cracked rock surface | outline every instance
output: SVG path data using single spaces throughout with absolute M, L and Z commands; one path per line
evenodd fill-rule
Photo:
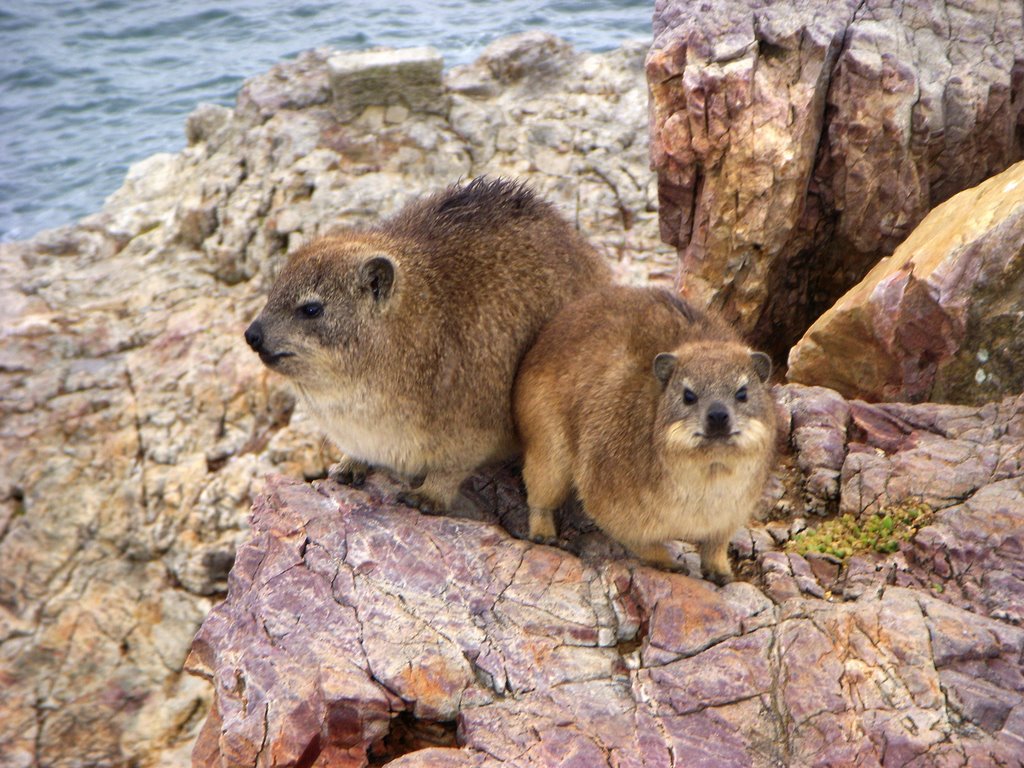
M 395 105 L 372 105 L 346 123 L 331 88 L 327 51 L 308 52 L 245 83 L 234 110 L 206 104 L 188 118 L 188 147 L 176 155 L 157 155 L 131 168 L 124 185 L 98 214 L 25 242 L 0 245 L 0 767 L 185 765 L 211 699 L 207 684 L 181 672 L 192 636 L 224 590 L 259 477 L 275 470 L 300 479 L 321 476 L 336 457 L 282 380 L 269 375 L 241 340 L 287 250 L 337 225 L 366 225 L 394 212 L 413 196 L 482 174 L 523 177 L 589 234 L 625 280 L 670 279 L 674 255 L 658 241 L 655 183 L 648 164 L 643 44 L 603 54 L 581 54 L 552 36 L 531 34 L 499 41 L 477 63 L 446 72 L 442 81 L 427 83 L 444 97 L 425 114 Z M 449 708 L 453 703 L 441 694 L 423 697 L 423 707 Z
M 1024 398 L 976 409 L 951 406 L 872 405 L 843 399 L 831 390 L 790 386 L 777 391 L 803 514 L 830 506 L 859 514 L 908 497 L 923 498 L 938 511 L 930 524 L 892 555 L 858 555 L 841 566 L 781 551 L 770 534 L 779 522 L 755 523 L 732 542 L 746 580 L 719 588 L 697 578 L 643 567 L 563 510 L 561 548 L 521 540 L 526 514 L 516 476 L 500 469 L 466 483 L 462 516 L 427 517 L 394 503 L 394 485 L 376 473 L 361 490 L 272 476 L 252 510 L 252 538 L 240 549 L 225 601 L 210 614 L 195 640 L 188 667 L 214 684 L 215 704 L 195 748 L 197 765 L 557 766 L 1016 765 L 1024 751 L 1023 505 L 1021 499 Z
M 789 460 L 796 465 L 802 494 L 787 510 L 802 524 L 816 525 L 818 513 L 836 513 L 861 518 L 908 500 L 922 502 L 934 512 L 928 524 L 890 556 L 854 554 L 841 568 L 835 559 L 775 551 L 777 542 L 751 528 L 752 537 L 740 535 L 733 540 L 739 554 L 755 561 L 761 583 L 776 600 L 802 595 L 852 600 L 891 584 L 925 590 L 951 605 L 1017 626 L 1024 622 L 1024 395 L 977 407 L 930 404 L 873 404 L 846 400 L 829 389 L 788 385 L 778 390 L 783 410 L 789 412 Z M 799 525 L 792 523 L 778 539 L 784 543 Z M 769 522 L 766 527 L 774 531 L 779 523 Z
M 658 172 L 662 235 L 679 249 L 682 289 L 699 304 L 720 306 L 761 344 L 770 344 L 780 360 L 815 318 L 905 239 L 933 206 L 1024 159 L 1024 102 L 1020 73 L 1024 63 L 1024 10 L 1016 0 L 963 4 L 925 1 L 858 0 L 818 3 L 717 0 L 705 3 L 657 0 L 654 17 L 654 43 L 646 61 L 651 94 L 652 162 Z

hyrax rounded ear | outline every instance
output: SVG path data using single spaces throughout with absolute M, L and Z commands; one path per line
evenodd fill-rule
M 371 293 L 376 302 L 383 301 L 390 296 L 394 284 L 395 270 L 393 262 L 385 256 L 374 256 L 365 261 L 361 266 L 359 272 L 360 284 Z
M 678 361 L 677 357 L 670 353 L 660 353 L 654 358 L 653 365 L 653 370 L 654 374 L 661 384 L 665 386 L 672 374 Z
M 762 382 L 766 382 L 770 377 L 772 369 L 772 363 L 770 358 L 766 353 L 756 351 L 751 353 L 751 358 L 756 374 Z

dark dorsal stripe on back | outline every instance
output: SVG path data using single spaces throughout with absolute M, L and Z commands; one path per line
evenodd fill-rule
M 466 184 L 455 184 L 440 192 L 408 206 L 391 219 L 381 224 L 377 229 L 388 234 L 415 238 L 421 240 L 447 239 L 458 232 L 462 238 L 468 232 L 493 232 L 519 220 L 551 219 L 556 213 L 553 205 L 537 197 L 524 182 L 497 178 L 479 177 Z
M 538 199 L 524 181 L 513 181 L 500 178 L 492 179 L 484 176 L 475 179 L 466 185 L 452 185 L 437 200 L 437 215 L 446 220 L 463 223 L 468 219 L 484 216 L 489 220 L 502 216 L 515 217 L 532 215 L 547 210 L 548 204 Z
M 690 323 L 698 322 L 702 315 L 688 303 L 680 297 L 674 293 L 665 289 L 659 289 L 655 292 L 658 299 L 668 306 L 677 311 Z

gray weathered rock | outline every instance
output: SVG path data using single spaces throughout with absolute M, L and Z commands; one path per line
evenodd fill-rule
M 332 54 L 327 62 L 330 84 L 337 116 L 343 122 L 349 122 L 361 114 L 367 106 L 382 106 L 405 110 L 406 116 L 409 112 L 446 113 L 447 103 L 442 80 L 443 58 L 435 48 L 427 46 L 418 48 L 373 50 Z

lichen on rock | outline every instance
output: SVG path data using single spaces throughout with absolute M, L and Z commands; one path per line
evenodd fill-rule
M 870 552 L 891 553 L 899 550 L 900 542 L 910 540 L 931 518 L 932 510 L 924 504 L 907 501 L 879 509 L 858 519 L 849 513 L 796 534 L 787 545 L 787 550 L 803 555 L 813 552 L 832 556 L 842 561 L 854 554 L 861 554 Z

